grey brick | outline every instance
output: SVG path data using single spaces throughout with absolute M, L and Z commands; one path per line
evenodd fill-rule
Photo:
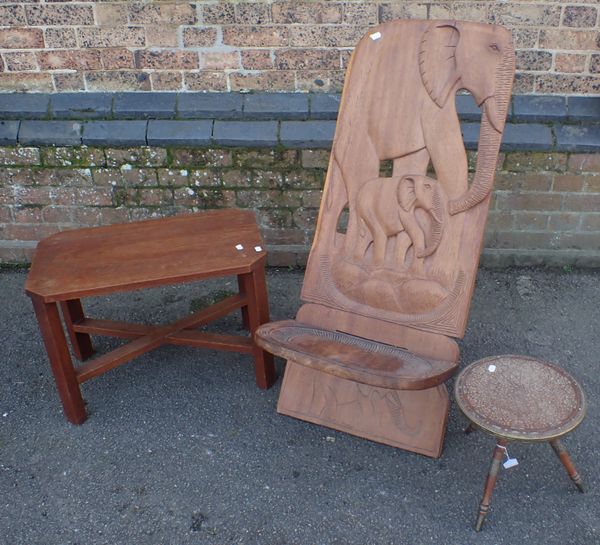
M 83 133 L 83 144 L 90 145 L 131 146 L 146 144 L 146 137 L 147 121 L 138 120 L 118 121 L 89 121 L 84 124 Z
M 337 119 L 341 99 L 341 95 L 339 94 L 315 93 L 310 95 L 310 117 L 313 119 Z
M 113 93 L 60 93 L 51 96 L 51 100 L 50 105 L 51 113 L 54 118 L 73 119 L 104 118 L 104 119 L 112 117 L 112 109 Z
M 218 120 L 214 122 L 213 137 L 214 143 L 229 146 L 255 147 L 264 146 L 273 146 L 277 145 L 278 122 L 274 121 L 222 121 Z
M 81 144 L 81 135 L 82 123 L 75 121 L 54 121 L 32 120 L 25 120 L 21 122 L 18 138 L 20 144 L 27 145 L 60 145 L 64 146 Z
M 458 114 L 460 119 L 464 120 L 468 120 L 479 121 L 481 118 L 481 108 L 477 104 L 474 99 L 471 95 L 456 95 L 456 106 Z
M 568 97 L 568 113 L 570 119 L 577 120 L 589 120 L 600 121 L 600 97 Z
M 148 122 L 147 141 L 149 145 L 170 146 L 191 146 L 206 145 L 211 142 L 213 120 L 207 120 L 190 121 L 184 120 L 151 120 Z
M 479 136 L 480 123 L 461 123 L 461 129 L 463 137 L 464 144 L 466 149 L 474 150 L 478 149 L 477 148 Z
M 513 118 L 516 120 L 539 121 L 550 121 L 565 118 L 567 111 L 566 97 L 552 96 L 532 96 L 522 95 L 513 97 Z
M 0 122 L 0 145 L 15 145 L 17 142 L 17 137 L 19 129 L 20 122 L 16 120 L 4 120 Z
M 119 93 L 114 96 L 114 118 L 141 119 L 174 118 L 177 95 L 176 93 L 144 92 L 140 93 L 130 92 L 132 93 Z
M 48 117 L 49 111 L 50 95 L 46 94 L 2 93 L 0 96 L 0 118 L 9 119 L 39 119 Z
M 254 119 L 307 119 L 309 110 L 308 94 L 284 93 L 258 93 L 245 95 L 243 109 L 245 118 Z
M 515 150 L 542 151 L 551 150 L 553 146 L 552 132 L 549 126 L 545 125 L 532 123 L 518 124 L 507 123 L 505 127 L 501 149 L 506 151 Z
M 551 150 L 553 146 L 552 133 L 550 127 L 540 124 L 533 124 L 529 123 L 519 124 L 507 123 L 505 127 L 503 137 L 501 149 L 505 151 L 513 150 L 532 151 L 538 151 Z M 466 148 L 472 150 L 476 150 L 478 145 L 480 123 L 462 123 L 461 127 Z
M 557 143 L 557 149 L 561 151 L 598 152 L 600 152 L 600 125 L 583 126 L 577 125 L 560 125 L 555 128 Z
M 327 148 L 331 147 L 332 142 L 335 131 L 336 122 L 331 120 L 315 120 L 313 121 L 285 121 L 281 122 L 280 138 L 283 146 L 295 148 L 308 148 L 312 147 L 323 148 Z
M 178 95 L 177 113 L 178 117 L 182 118 L 203 119 L 238 119 L 242 117 L 243 96 L 239 93 L 183 93 Z

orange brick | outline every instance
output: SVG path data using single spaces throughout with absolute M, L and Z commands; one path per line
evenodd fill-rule
M 76 33 L 74 28 L 63 27 L 53 28 L 52 27 L 45 29 L 45 40 L 47 48 L 55 48 L 60 49 L 73 48 L 77 47 Z
M 183 90 L 183 76 L 181 72 L 165 71 L 151 73 L 150 76 L 152 90 L 173 91 Z
M 135 68 L 135 62 L 133 52 L 125 48 L 115 47 L 117 48 L 105 48 L 98 50 L 100 53 L 103 66 L 106 70 L 115 70 L 123 68 Z
M 581 216 L 582 218 L 581 226 L 582 230 L 589 231 L 600 231 L 600 213 L 593 213 L 591 214 L 585 214 Z
M 600 172 L 600 154 L 596 153 L 575 153 L 570 155 L 568 164 L 569 170 L 576 172 Z
M 599 34 L 595 31 L 585 30 L 548 29 L 540 31 L 539 46 L 544 49 L 582 50 L 595 50 L 597 47 L 596 40 Z
M 238 74 L 234 73 L 230 75 L 231 91 L 249 91 L 253 90 L 274 91 L 291 91 L 295 90 L 295 77 L 293 72 L 289 71 L 276 71 L 272 72 L 264 72 L 260 74 Z
M 146 37 L 146 42 L 147 46 L 172 47 L 177 47 L 178 43 L 177 26 L 163 25 L 150 25 L 145 27 Z
M 51 75 L 54 83 L 54 86 L 57 92 L 76 91 L 85 90 L 85 84 L 83 74 L 79 73 L 56 73 Z
M 22 5 L 2 5 L 0 8 L 0 21 L 2 21 L 2 26 L 26 26 L 27 24 L 24 8 Z
M 292 69 L 309 70 L 340 69 L 340 59 L 339 52 L 334 49 L 283 49 L 275 51 L 275 68 L 282 70 L 288 70 Z
M 581 214 L 577 213 L 554 213 L 549 216 L 548 230 L 553 231 L 570 231 L 577 230 L 580 224 Z
M 555 72 L 575 73 L 582 72 L 585 70 L 586 55 L 574 54 L 557 53 L 555 60 Z
M 547 213 L 535 212 L 519 212 L 514 214 L 514 228 L 518 230 L 531 230 L 538 231 L 547 229 L 549 215 Z
M 26 224 L 8 224 L 4 230 L 4 236 L 9 240 L 40 240 L 56 233 L 60 231 L 59 225 L 53 224 L 34 224 L 30 225 Z
M 584 177 L 580 175 L 574 174 L 558 174 L 554 176 L 553 189 L 554 191 L 563 192 L 578 192 L 583 189 L 584 181 Z
M 48 92 L 54 91 L 52 79 L 51 75 L 47 73 L 0 73 L 0 88 L 3 91 L 25 91 Z
M 201 71 L 197 73 L 185 73 L 184 78 L 185 86 L 188 90 L 195 91 L 227 91 L 227 80 L 224 73 L 216 71 Z
M 145 36 L 144 29 L 140 27 L 107 27 L 85 28 L 78 28 L 79 39 L 83 47 L 132 47 L 145 45 Z
M 241 66 L 240 53 L 236 50 L 231 52 L 204 52 L 200 53 L 200 65 L 202 69 L 209 70 L 220 70 L 239 69 Z
M 128 22 L 128 13 L 126 4 L 116 4 L 99 2 L 95 2 L 94 4 L 96 24 L 102 26 L 115 26 L 126 25 Z
M 198 54 L 193 51 L 169 50 L 137 50 L 134 55 L 135 59 L 135 64 L 137 68 L 148 69 L 164 69 L 175 70 L 179 69 L 186 70 L 197 69 L 199 65 L 198 62 Z
M 183 32 L 183 41 L 184 47 L 209 47 L 215 45 L 217 36 L 215 28 L 185 28 Z
M 4 28 L 0 30 L 0 48 L 5 49 L 19 49 L 44 48 L 44 40 L 42 30 L 38 28 Z
M 283 2 L 277 2 L 272 5 L 273 22 L 278 23 L 291 24 L 295 23 L 310 24 L 321 24 L 340 23 L 342 20 L 342 5 L 339 3 L 295 1 L 287 1 Z
M 55 50 L 53 51 L 43 51 L 38 53 L 38 58 L 41 70 L 97 70 L 102 68 L 102 62 L 100 52 L 96 50 Z
M 162 23 L 182 25 L 184 24 L 191 25 L 197 22 L 195 7 L 192 3 L 144 3 L 130 2 L 128 8 L 129 22 L 132 24 L 164 24 Z
M 346 25 L 342 26 L 320 25 L 309 25 L 305 26 L 294 26 L 290 27 L 290 45 L 297 47 L 354 47 L 368 29 L 368 25 L 360 26 L 356 26 Z
M 252 26 L 233 25 L 231 26 L 223 27 L 223 43 L 227 45 L 247 47 L 257 47 L 284 46 L 288 45 L 289 37 L 289 31 L 288 27 L 282 26 L 272 26 L 268 25 Z
M 7 71 L 16 72 L 36 70 L 38 67 L 37 61 L 35 53 L 27 51 L 22 52 L 8 52 L 4 53 L 4 62 Z
M 498 195 L 498 209 L 503 210 L 518 210 L 541 211 L 546 211 L 559 210 L 563 199 L 562 195 L 545 193 L 532 192 L 530 193 L 511 193 L 503 196 Z
M 269 70 L 273 68 L 273 62 L 270 50 L 258 49 L 254 50 L 241 50 L 241 61 L 243 69 L 254 70 Z
M 92 91 L 106 91 L 121 90 L 125 91 L 138 90 L 150 90 L 150 80 L 148 74 L 137 71 L 126 72 L 112 71 L 106 71 L 104 72 L 90 72 L 85 74 L 88 90 Z
M 94 25 L 94 20 L 93 9 L 91 5 L 79 4 L 65 4 L 35 5 L 26 6 L 27 23 L 31 26 L 55 26 Z

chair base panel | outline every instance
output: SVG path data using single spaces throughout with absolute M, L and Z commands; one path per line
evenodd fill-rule
M 445 385 L 416 391 L 389 389 L 366 385 L 303 366 L 288 359 L 277 408 L 279 413 L 398 448 L 435 458 L 441 456 L 449 408 L 449 397 Z

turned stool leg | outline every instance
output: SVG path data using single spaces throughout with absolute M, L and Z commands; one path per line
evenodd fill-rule
M 480 504 L 478 516 L 475 527 L 476 531 L 480 531 L 488 512 L 492 494 L 495 486 L 499 470 L 500 464 L 504 455 L 506 442 L 499 440 L 494 448 L 492 460 L 485 485 L 483 497 Z
M 469 434 L 477 430 L 476 426 L 472 423 L 469 423 L 467 427 L 464 430 L 464 434 Z
M 551 446 L 565 468 L 573 482 L 581 493 L 584 493 L 584 489 L 582 480 L 573 463 L 565 447 L 559 439 L 556 439 L 550 442 Z

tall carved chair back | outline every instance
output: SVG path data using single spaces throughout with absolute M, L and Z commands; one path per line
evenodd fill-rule
M 474 285 L 497 160 L 513 82 L 515 58 L 510 33 L 501 26 L 455 21 L 394 21 L 377 27 L 357 43 L 347 74 L 318 222 L 301 295 L 304 302 L 294 321 L 271 323 L 258 330 L 258 343 L 288 360 L 278 408 L 282 413 L 431 456 L 440 456 L 449 404 L 445 380 L 457 370 L 460 349 L 454 339 L 464 335 Z M 467 89 L 482 110 L 476 169 L 471 181 L 455 101 L 456 92 Z

